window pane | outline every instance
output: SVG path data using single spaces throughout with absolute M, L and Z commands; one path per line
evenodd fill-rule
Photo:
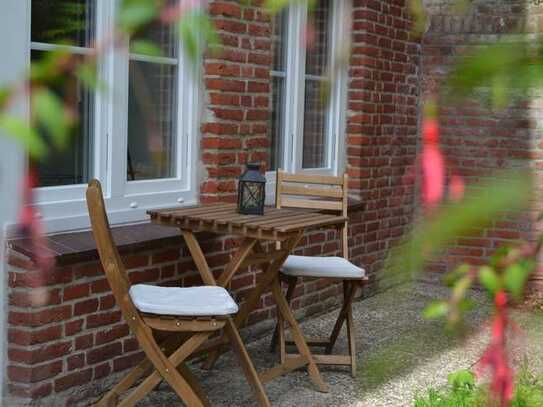
M 270 131 L 270 139 L 269 164 L 268 169 L 272 171 L 282 167 L 283 165 L 282 159 L 283 153 L 283 122 L 284 111 L 283 107 L 284 103 L 284 90 L 286 74 L 286 62 L 285 62 L 287 30 L 286 24 L 287 20 L 287 13 L 285 9 L 273 19 L 272 44 L 273 59 L 272 80 L 272 84 L 271 105 L 272 109 Z
M 145 27 L 145 29 L 136 33 L 131 37 L 131 41 L 140 40 L 150 41 L 162 50 L 162 56 L 174 58 L 177 58 L 178 54 L 178 43 L 177 39 L 178 33 L 175 29 L 175 25 L 165 25 L 159 22 L 153 22 Z M 177 1 L 169 1 L 173 4 Z
M 306 74 L 313 75 L 319 76 L 324 75 L 327 67 L 329 43 L 329 8 L 330 0 L 320 0 L 316 2 L 316 6 L 312 14 L 315 33 L 315 41 L 313 47 L 307 50 L 306 63 Z
M 128 140 L 128 165 L 127 180 L 139 180 L 159 178 L 167 178 L 175 176 L 176 137 L 177 87 L 177 66 L 150 62 L 130 61 L 129 70 Z
M 81 184 L 88 182 L 92 173 L 92 163 L 91 156 L 93 136 L 94 96 L 74 77 L 66 79 L 63 83 L 58 85 L 54 90 L 61 98 L 75 102 L 74 110 L 78 113 L 79 120 L 71 135 L 69 144 L 61 151 L 53 151 L 41 162 L 37 163 L 38 177 L 38 186 L 42 187 Z M 31 60 L 36 61 L 45 56 L 48 52 L 31 51 Z M 50 137 L 42 128 L 41 134 L 46 140 Z
M 31 41 L 36 42 L 55 44 L 68 42 L 72 45 L 83 47 L 91 47 L 94 39 L 95 31 L 95 6 L 96 0 L 32 0 L 31 7 Z
M 278 14 L 277 14 L 272 23 L 273 25 L 272 41 L 273 63 L 273 70 L 278 71 L 285 71 L 285 55 L 286 47 L 283 45 L 286 43 L 287 35 L 287 26 L 286 28 L 287 17 L 286 10 L 285 10 Z
M 283 99 L 285 82 L 284 78 L 280 77 L 272 77 L 272 105 L 271 124 L 270 135 L 271 141 L 269 170 L 273 171 L 283 167 L 282 157 L 283 153 L 283 139 L 281 136 L 283 129 L 283 120 L 284 112 L 283 107 L 284 103 Z
M 326 166 L 326 133 L 327 111 L 326 106 L 324 106 L 321 97 L 321 82 L 317 80 L 306 80 L 305 85 L 305 100 L 304 123 L 303 148 L 303 160 L 302 164 L 303 168 L 321 168 Z

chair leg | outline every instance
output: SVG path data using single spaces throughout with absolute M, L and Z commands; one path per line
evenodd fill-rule
M 348 304 L 353 300 L 356 290 L 353 284 L 349 284 L 347 280 L 343 281 L 344 298 L 343 305 L 341 309 L 337 320 L 332 331 L 329 342 L 325 350 L 325 354 L 330 354 L 332 351 L 344 322 L 347 315 Z
M 119 394 L 120 395 L 127 390 L 141 377 L 146 373 L 151 371 L 152 365 L 148 358 L 145 358 L 137 365 L 117 384 L 108 392 L 103 396 L 96 406 L 99 407 L 117 406 Z M 181 344 L 183 339 L 181 336 L 170 336 L 166 339 L 161 341 L 160 346 L 161 349 L 168 354 Z
M 189 368 L 188 368 L 183 361 L 177 368 L 179 372 L 185 379 L 189 384 L 200 399 L 205 407 L 211 407 L 211 403 L 209 401 L 205 392 L 200 383 Z
M 130 394 L 119 403 L 119 407 L 132 406 L 158 385 L 162 378 L 164 378 L 184 403 L 190 406 L 200 407 L 204 407 L 204 402 L 200 399 L 186 379 L 178 372 L 177 367 L 201 345 L 210 335 L 210 333 L 196 333 L 191 337 L 167 358 L 153 338 L 150 332 L 145 328 L 136 333 L 138 340 L 145 353 L 154 366 L 156 370 L 148 377 Z
M 280 316 L 281 315 L 279 311 L 277 311 L 277 321 L 272 338 L 270 346 L 270 352 L 276 351 L 278 338 L 280 334 L 279 331 L 280 323 L 283 322 Z M 297 277 L 286 277 L 288 284 L 286 296 L 287 301 L 290 307 L 291 300 L 297 283 Z M 284 326 L 283 328 L 283 341 L 284 339 Z
M 345 300 L 348 301 L 348 305 L 346 319 L 347 333 L 349 349 L 349 353 L 351 360 L 351 373 L 352 377 L 356 377 L 357 370 L 356 363 L 356 354 L 355 333 L 353 320 L 352 305 L 352 301 L 354 296 L 355 288 L 355 282 L 350 282 L 351 287 L 352 285 L 351 292 L 354 294 Z

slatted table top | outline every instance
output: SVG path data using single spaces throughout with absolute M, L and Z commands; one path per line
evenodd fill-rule
M 264 215 L 242 215 L 237 212 L 237 206 L 233 204 L 218 203 L 184 208 L 178 208 L 151 210 L 147 212 L 150 216 L 153 223 L 169 226 L 173 226 L 194 232 L 205 231 L 217 233 L 232 234 L 268 240 L 283 240 L 287 239 L 299 231 L 311 228 L 326 226 L 342 225 L 347 219 L 343 216 L 319 213 L 318 211 L 266 207 Z

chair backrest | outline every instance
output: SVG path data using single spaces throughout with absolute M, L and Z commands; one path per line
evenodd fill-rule
M 347 217 L 348 203 L 348 175 L 338 176 L 329 176 L 298 174 L 289 174 L 281 170 L 277 170 L 276 189 L 276 208 L 299 208 L 323 210 L 337 213 Z M 342 254 L 344 258 L 348 258 L 348 241 L 347 220 L 342 229 L 341 238 Z
M 94 179 L 89 182 L 86 194 L 87 205 L 91 222 L 94 237 L 102 265 L 116 301 L 126 320 L 129 316 L 133 316 L 138 313 L 129 296 L 130 282 L 124 266 L 112 236 L 106 212 L 103 198 L 101 185 L 98 180 Z

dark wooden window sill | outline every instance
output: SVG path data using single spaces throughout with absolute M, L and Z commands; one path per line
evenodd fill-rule
M 112 228 L 113 237 L 121 253 L 152 249 L 174 244 L 182 244 L 182 238 L 177 228 L 166 227 L 149 223 L 120 226 Z M 92 231 L 81 231 L 49 235 L 45 237 L 49 254 L 56 258 L 57 264 L 62 265 L 99 259 Z M 24 238 L 18 238 L 7 241 L 9 248 L 28 257 L 32 257 L 32 249 L 31 240 Z M 355 211 L 363 209 L 363 204 L 358 200 L 349 198 L 349 211 Z

